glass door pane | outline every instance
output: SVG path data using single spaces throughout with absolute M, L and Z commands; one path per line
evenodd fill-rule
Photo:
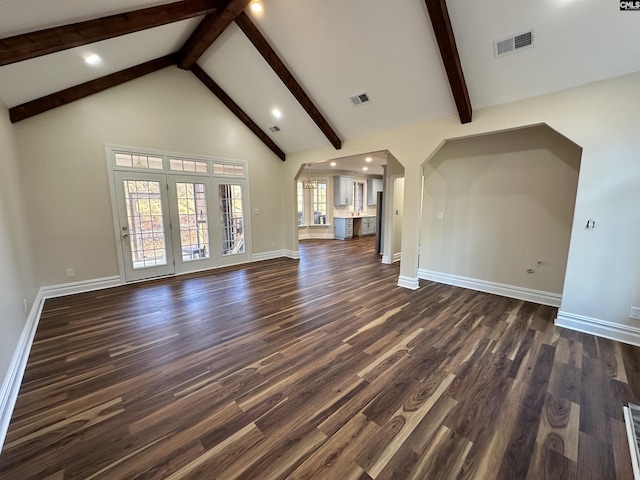
M 167 252 L 164 228 L 160 186 L 159 182 L 152 181 L 124 180 L 125 199 L 127 214 L 127 220 L 132 259 L 133 269 L 163 265 L 167 265 Z
M 221 248 L 223 256 L 245 253 L 244 220 L 244 214 L 242 186 L 238 184 L 218 184 L 219 196 L 220 220 L 222 231 L 222 243 Z
M 207 258 L 210 258 L 210 252 L 207 207 L 206 189 L 204 183 L 181 182 L 176 182 L 176 192 L 178 212 L 178 220 L 180 228 L 180 241 L 182 260 L 184 262 Z

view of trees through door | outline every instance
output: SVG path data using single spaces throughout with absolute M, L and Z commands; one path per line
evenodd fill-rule
M 226 184 L 221 184 L 219 187 L 219 193 L 221 220 L 222 236 L 222 254 L 227 255 L 239 253 L 244 253 L 244 221 L 242 195 L 242 189 L 240 185 Z
M 185 262 L 197 259 L 210 257 L 208 222 L 205 184 L 201 183 L 190 183 L 180 182 L 176 184 L 176 193 L 178 206 L 180 237 L 182 258 Z
M 124 233 L 124 239 L 128 238 L 130 243 L 132 259 L 135 268 L 150 266 L 167 265 L 166 244 L 161 197 L 160 183 L 153 181 L 124 180 L 124 189 L 126 198 L 127 214 L 127 226 L 128 234 Z

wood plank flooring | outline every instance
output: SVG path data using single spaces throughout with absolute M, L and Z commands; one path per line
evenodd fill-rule
M 428 282 L 415 292 L 396 286 L 399 265 L 380 265 L 372 237 L 347 241 L 302 241 L 301 260 L 279 259 L 210 273 L 160 280 L 46 301 L 0 462 L 0 479 L 49 479 L 355 479 L 633 479 L 623 421 L 622 404 L 640 401 L 640 348 L 553 327 L 554 308 Z

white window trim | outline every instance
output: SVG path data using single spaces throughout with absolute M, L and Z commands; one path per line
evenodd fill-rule
M 156 150 L 152 149 L 108 144 L 105 147 L 107 161 L 110 169 L 122 171 L 149 172 L 163 172 L 169 175 L 189 175 L 222 178 L 249 179 L 249 165 L 246 160 L 232 159 L 189 154 Z M 157 169 L 119 166 L 115 164 L 115 153 L 134 155 L 143 155 L 159 157 L 163 158 L 163 170 Z M 183 160 L 201 162 L 206 162 L 208 165 L 208 173 L 179 170 L 171 170 L 169 163 L 170 158 L 178 160 Z M 243 175 L 229 175 L 213 173 L 213 163 L 219 163 L 231 165 L 243 165 Z
M 310 223 L 309 227 L 318 227 L 322 228 L 325 227 L 330 226 L 329 217 L 329 205 L 330 207 L 329 198 L 329 179 L 324 177 L 316 177 L 312 179 L 320 182 L 324 182 L 326 186 L 326 219 L 327 223 L 321 224 Z M 308 209 L 310 213 L 315 213 L 313 212 L 314 202 L 313 195 L 313 191 L 310 191 L 309 198 L 309 207 Z
M 314 180 L 325 182 L 327 186 L 327 224 L 315 224 L 308 221 L 313 218 L 313 197 L 312 190 L 304 190 L 304 202 L 305 224 L 298 225 L 298 229 L 309 228 L 322 228 L 331 227 L 332 224 L 329 218 L 333 218 L 333 212 L 331 208 L 332 204 L 331 202 L 329 189 L 330 187 L 330 177 L 316 176 L 311 178 Z M 298 179 L 296 182 L 296 209 L 297 207 L 297 190 L 298 182 L 303 180 Z

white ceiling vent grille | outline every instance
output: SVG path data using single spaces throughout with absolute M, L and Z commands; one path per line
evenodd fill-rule
M 273 133 L 279 132 L 281 130 L 276 124 L 275 126 L 269 127 L 269 130 Z
M 353 105 L 355 106 L 359 106 L 363 104 L 368 103 L 371 101 L 367 93 L 363 92 L 361 93 L 350 96 L 350 100 L 351 100 Z
M 494 55 L 496 58 L 524 49 L 530 48 L 534 46 L 535 35 L 533 28 L 531 30 L 496 41 L 494 41 Z

